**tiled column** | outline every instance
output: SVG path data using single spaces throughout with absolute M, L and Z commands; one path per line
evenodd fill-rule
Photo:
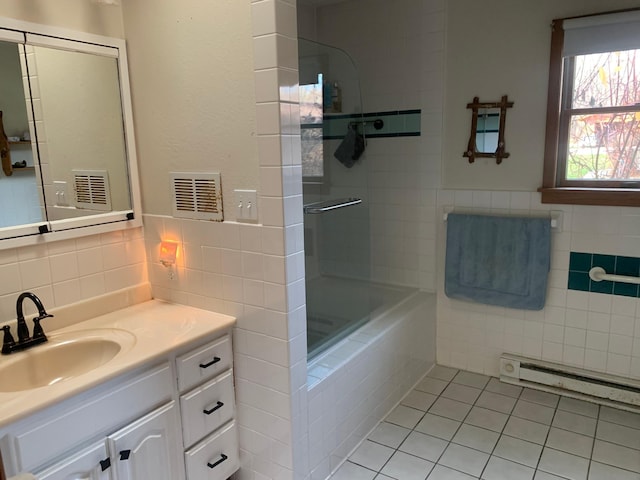
M 262 380 L 263 388 L 255 389 L 252 395 L 244 395 L 244 417 L 242 421 L 243 469 L 239 477 L 257 479 L 304 479 L 308 477 L 306 394 L 306 335 L 301 168 L 298 94 L 296 0 L 261 0 L 252 2 L 257 132 L 260 169 L 260 214 L 263 226 L 262 245 L 264 268 L 264 310 L 260 313 L 276 320 L 280 337 L 277 342 L 268 335 L 247 334 L 247 339 L 253 341 L 253 346 L 245 346 L 246 357 L 272 367 L 283 382 L 280 388 L 269 378 Z M 266 403 L 263 395 L 265 388 L 269 394 L 276 388 L 278 395 L 271 395 L 272 403 Z M 264 318 L 253 318 L 256 323 L 264 323 Z M 256 385 L 245 383 L 243 387 L 252 388 Z M 276 357 L 265 358 L 266 351 Z

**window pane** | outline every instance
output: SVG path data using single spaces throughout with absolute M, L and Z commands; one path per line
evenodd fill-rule
M 301 128 L 301 135 L 302 163 L 302 177 L 323 177 L 324 173 L 323 162 L 323 128 Z
M 300 85 L 299 89 L 300 101 L 301 134 L 302 164 L 302 173 L 303 177 L 323 177 L 324 173 L 323 162 L 323 133 L 322 124 L 323 120 L 322 89 L 322 74 L 319 74 L 317 83 L 306 85 Z
M 591 180 L 621 180 L 640 179 L 640 172 L 638 158 L 638 149 L 640 145 L 640 112 L 626 112 L 622 113 L 579 115 L 571 118 L 569 135 L 566 178 L 570 180 L 584 179 Z
M 639 50 L 630 50 L 621 52 L 611 52 L 596 54 L 575 56 L 572 98 L 573 102 L 572 108 L 592 108 L 616 106 L 627 106 L 636 104 L 640 102 L 640 62 L 635 61 L 640 59 Z

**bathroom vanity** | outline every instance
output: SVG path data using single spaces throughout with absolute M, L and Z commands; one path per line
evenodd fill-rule
M 51 343 L 0 358 L 0 444 L 6 472 L 9 476 L 29 471 L 42 480 L 95 479 L 226 480 L 239 466 L 231 339 L 232 317 L 189 307 L 152 300 L 48 333 Z M 79 357 L 65 364 L 68 355 L 84 355 L 89 366 L 73 370 L 72 365 L 84 364 Z M 59 381 L 55 377 L 56 367 L 62 371 Z M 19 378 L 10 383 L 13 369 Z

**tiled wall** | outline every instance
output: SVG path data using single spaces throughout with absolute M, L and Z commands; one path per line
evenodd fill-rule
M 350 114 L 325 116 L 323 120 L 323 135 L 324 139 L 343 139 L 349 126 L 355 124 L 359 133 L 363 134 L 367 139 L 376 138 L 388 138 L 410 136 L 420 136 L 420 130 L 421 110 L 417 109 L 411 110 L 377 112 L 358 114 Z M 379 124 L 373 125 L 377 120 Z
M 232 315 L 238 319 L 234 334 L 234 362 L 242 455 L 242 468 L 237 478 L 292 478 L 292 405 L 294 392 L 306 383 L 306 324 L 304 314 L 304 296 L 296 291 L 295 284 L 304 278 L 304 265 L 300 253 L 287 254 L 282 228 L 226 222 L 221 223 L 178 219 L 163 216 L 145 215 L 145 239 L 149 260 L 150 279 L 155 297 Z M 169 269 L 158 262 L 160 239 L 170 239 L 179 242 L 177 266 Z M 286 292 L 287 284 L 293 288 Z
M 571 252 L 594 252 L 598 261 L 640 256 L 640 212 L 635 208 L 552 205 L 542 205 L 538 193 L 497 191 L 443 190 L 438 197 L 439 208 L 451 205 L 483 211 L 511 212 L 520 214 L 537 213 L 550 210 L 561 210 L 563 214 L 562 231 L 552 233 L 552 254 L 546 307 L 540 311 L 526 311 L 489 306 L 452 300 L 446 297 L 443 290 L 445 223 L 439 220 L 438 248 L 443 254 L 439 256 L 437 348 L 439 363 L 493 375 L 498 374 L 498 357 L 503 351 L 539 359 L 639 379 L 640 375 L 640 314 L 637 297 L 578 290 L 568 288 Z M 573 268 L 586 269 L 574 254 Z M 595 261 L 589 254 L 589 262 Z
M 444 33 L 445 2 L 441 0 L 403 0 L 392 3 L 382 0 L 355 0 L 317 9 L 317 41 L 344 49 L 353 58 L 361 82 L 363 110 L 367 112 L 409 111 L 420 110 L 420 137 L 370 138 L 361 164 L 367 169 L 367 182 L 371 235 L 372 277 L 374 281 L 418 287 L 435 292 L 436 225 L 435 220 L 436 192 L 440 184 L 442 129 Z
M 142 229 L 137 228 L 76 239 L 53 242 L 42 245 L 0 250 L 0 321 L 14 320 L 16 313 L 16 298 L 22 291 L 31 291 L 40 297 L 46 308 L 60 307 L 125 288 L 131 287 L 147 281 L 147 273 L 144 241 Z M 31 305 L 24 305 L 30 313 L 34 310 Z
M 639 296 L 639 287 L 635 283 L 603 280 L 595 281 L 590 278 L 589 271 L 594 267 L 600 267 L 608 274 L 635 277 L 640 276 L 640 258 L 632 257 L 586 253 L 581 252 L 570 252 L 568 282 L 568 289 L 589 292 L 627 296 L 635 298 Z

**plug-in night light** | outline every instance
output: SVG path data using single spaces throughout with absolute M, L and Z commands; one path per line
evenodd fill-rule
M 160 247 L 160 254 L 159 258 L 160 262 L 166 267 L 173 266 L 176 262 L 176 258 L 178 246 L 178 243 L 174 241 L 170 241 L 162 241 Z

